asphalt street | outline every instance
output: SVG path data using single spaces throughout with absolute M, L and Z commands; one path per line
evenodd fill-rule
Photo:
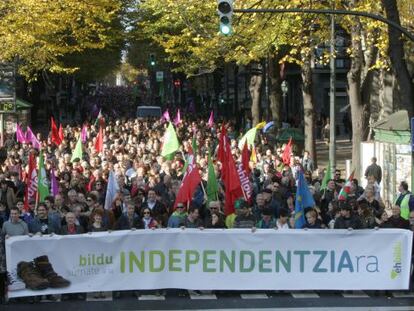
M 50 302 L 46 300 L 32 304 L 21 301 L 17 302 L 11 302 L 4 306 L 0 306 L 0 310 L 9 311 L 37 310 L 46 311 L 64 310 L 77 311 L 96 310 L 100 311 L 113 310 L 121 311 L 146 310 L 219 310 L 233 311 L 238 310 L 248 311 L 259 310 L 288 310 L 292 311 L 335 310 L 341 311 L 350 310 L 358 310 L 397 311 L 414 310 L 414 293 L 400 292 L 380 292 L 360 291 L 336 292 L 332 291 L 316 292 L 274 292 L 270 291 L 264 292 L 216 292 L 199 294 L 186 291 L 168 290 L 160 295 L 154 295 L 154 292 L 140 292 L 137 298 L 133 293 L 122 293 L 121 298 L 115 299 L 109 291 L 104 298 L 95 299 L 92 293 L 88 294 L 86 301 L 62 301 Z

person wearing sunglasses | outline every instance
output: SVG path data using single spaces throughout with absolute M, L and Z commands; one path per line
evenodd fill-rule
M 209 203 L 209 207 L 207 211 L 206 219 L 205 220 L 205 224 L 206 228 L 225 228 L 225 217 L 224 215 L 221 211 L 221 202 L 219 201 L 210 201 Z
M 170 228 L 179 228 L 181 223 L 183 223 L 186 217 L 187 217 L 187 213 L 183 203 L 178 203 L 175 210 L 171 215 L 168 220 L 168 224 L 167 227 Z
M 142 216 L 143 228 L 146 229 L 155 229 L 160 227 L 159 223 L 154 219 L 151 210 L 148 208 L 144 208 L 142 211 Z

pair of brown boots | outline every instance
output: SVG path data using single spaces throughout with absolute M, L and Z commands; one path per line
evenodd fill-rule
M 70 281 L 65 279 L 54 271 L 52 266 L 47 256 L 41 256 L 34 259 L 33 262 L 19 262 L 17 266 L 17 273 L 19 277 L 23 280 L 27 288 L 33 290 L 42 290 L 48 288 L 62 288 L 70 286 Z

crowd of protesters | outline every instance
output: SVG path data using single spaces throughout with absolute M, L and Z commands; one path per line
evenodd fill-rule
M 414 200 L 405 181 L 399 185 L 400 194 L 392 204 L 383 201 L 379 193 L 381 170 L 372 165 L 366 173 L 368 184 L 365 189 L 360 187 L 358 180 L 354 179 L 346 201 L 338 201 L 338 195 L 345 182 L 343 174 L 340 170 L 335 171 L 332 179 L 321 189 L 323 171 L 315 170 L 312 158 L 306 151 L 301 154 L 292 154 L 289 165 L 282 162 L 284 146 L 270 144 L 262 134 L 257 135 L 256 158 L 250 161 L 253 200 L 247 201 L 242 198 L 235 201 L 235 213 L 227 216 L 224 210 L 225 192 L 220 176 L 221 163 L 216 160 L 220 133 L 221 121 L 209 126 L 205 120 L 184 120 L 175 128 L 182 146 L 172 159 L 167 160 L 161 156 L 162 139 L 167 125 L 159 120 L 130 120 L 116 119 L 88 126 L 87 140 L 83 145 L 83 158 L 70 161 L 82 127 L 65 126 L 63 142 L 58 146 L 51 141 L 51 137 L 38 136 L 44 154 L 46 171 L 50 180 L 50 173 L 54 171 L 58 182 L 58 194 L 48 196 L 41 202 L 24 202 L 29 154 L 40 152 L 29 144 L 18 144 L 13 136 L 6 141 L 7 156 L 0 166 L 0 225 L 3 240 L 16 235 L 39 234 L 59 234 L 66 235 L 111 230 L 174 228 L 251 228 L 287 230 L 294 228 L 296 177 L 298 171 L 303 170 L 309 188 L 315 200 L 315 206 L 308 206 L 305 211 L 306 221 L 302 229 L 340 229 L 399 228 L 410 229 L 414 219 Z M 184 174 L 185 159 L 194 140 L 196 142 L 195 159 L 204 185 L 196 188 L 191 202 L 173 205 Z M 207 200 L 205 193 L 208 175 L 208 155 L 211 151 L 219 187 L 219 192 L 216 200 Z M 114 172 L 120 189 L 110 207 L 105 209 L 106 188 L 110 171 Z M 228 122 L 227 131 L 235 161 L 241 161 L 241 150 L 237 147 L 240 133 L 234 130 L 234 124 Z M 2 275 L 0 289 L 3 294 L 6 275 L 4 249 L 0 247 L 0 271 Z M 104 128 L 103 151 L 99 153 L 94 148 L 100 125 Z

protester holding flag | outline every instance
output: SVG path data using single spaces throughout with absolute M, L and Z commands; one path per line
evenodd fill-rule
M 108 119 L 106 125 L 92 126 L 66 126 L 64 139 L 58 134 L 61 144 L 57 145 L 57 138 L 46 140 L 38 139 L 28 126 L 26 134 L 20 129 L 14 148 L 8 148 L 7 160 L 2 167 L 4 178 L 1 186 L 10 189 L 0 194 L 1 201 L 7 201 L 7 193 L 18 193 L 13 185 L 20 181 L 25 184 L 24 199 L 26 213 L 33 214 L 36 204 L 42 208 L 42 200 L 48 207 L 49 216 L 57 217 L 64 223 L 64 216 L 75 213 L 96 224 L 97 228 L 113 229 L 128 228 L 142 215 L 147 228 L 158 227 L 177 227 L 183 224 L 187 227 L 230 228 L 289 228 L 294 229 L 328 227 L 331 222 L 337 228 L 359 228 L 358 216 L 354 214 L 350 205 L 355 182 L 352 175 L 341 190 L 337 188 L 328 164 L 320 192 L 317 186 L 311 187 L 312 174 L 306 161 L 295 153 L 291 138 L 283 149 L 281 144 L 273 145 L 263 139 L 256 139 L 261 125 L 248 130 L 244 137 L 244 143 L 239 145 L 236 132 L 237 124 L 225 119 L 221 124 L 214 121 L 212 112 L 209 120 L 177 111 L 175 122 L 178 126 L 166 120 L 134 120 Z M 17 180 L 8 180 L 12 172 L 18 173 Z M 70 226 L 72 232 L 80 218 L 76 218 Z M 369 201 L 371 197 L 368 188 L 363 198 Z M 112 207 L 117 198 L 121 201 L 116 207 L 115 214 Z M 20 172 L 13 164 L 24 163 Z M 308 171 L 303 171 L 300 163 L 304 164 Z M 320 201 L 315 202 L 314 197 L 320 197 Z M 293 224 L 288 221 L 293 214 Z
M 295 222 L 294 224 L 296 229 L 300 229 L 303 228 L 306 222 L 305 219 L 305 213 L 307 208 L 312 208 L 316 205 L 313 197 L 310 192 L 304 176 L 303 172 L 299 172 L 298 182 L 295 203 L 295 212 L 294 216 Z

